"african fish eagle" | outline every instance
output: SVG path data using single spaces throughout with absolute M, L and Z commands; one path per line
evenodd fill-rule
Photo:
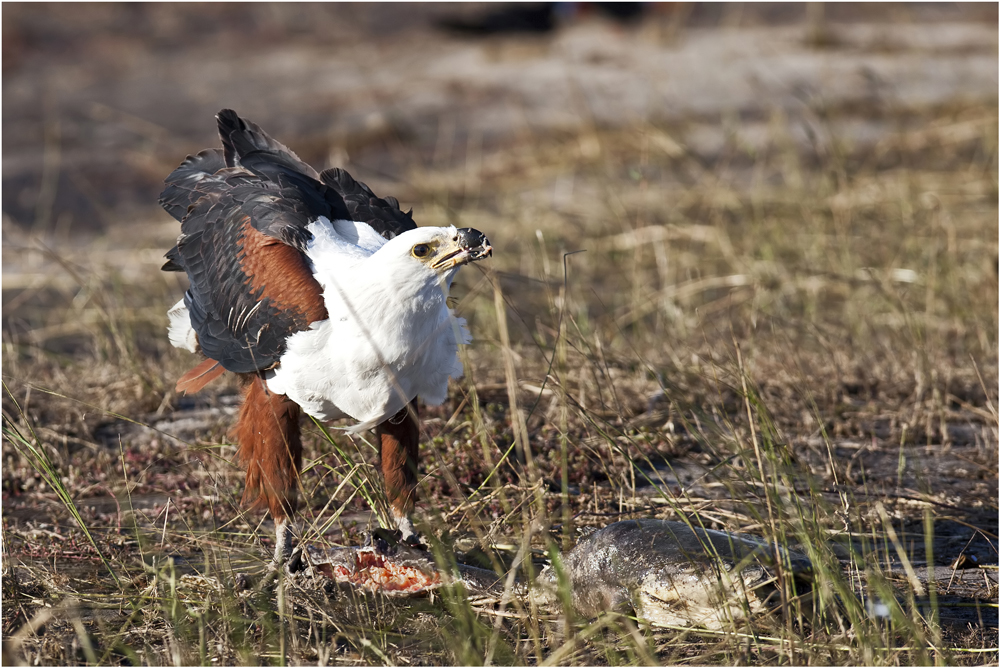
M 471 341 L 464 319 L 454 317 L 447 304 L 448 291 L 459 267 L 493 254 L 484 234 L 471 228 L 418 227 L 394 197 L 381 198 L 340 168 L 318 173 L 287 148 L 230 109 L 216 115 L 223 149 L 208 149 L 188 158 L 168 176 L 159 203 L 181 223 L 181 233 L 162 269 L 187 273 L 191 286 L 169 313 L 169 342 L 207 358 L 177 381 L 177 391 L 196 392 L 227 370 L 239 375 L 243 398 L 235 430 L 239 462 L 247 469 L 243 502 L 268 509 L 276 524 L 276 562 L 291 555 L 302 448 L 299 423 L 301 410 L 320 420 L 353 418 L 357 430 L 375 428 L 384 486 L 397 527 L 405 541 L 416 537 L 411 518 L 415 497 L 419 431 L 415 398 L 436 406 L 446 399 L 448 379 L 462 376 L 456 345 Z

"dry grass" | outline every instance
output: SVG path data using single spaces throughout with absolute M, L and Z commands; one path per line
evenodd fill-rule
M 486 231 L 498 251 L 488 269 L 465 269 L 454 293 L 477 341 L 466 351 L 467 375 L 443 407 L 424 410 L 421 498 L 424 531 L 485 566 L 538 565 L 550 548 L 574 544 L 578 529 L 630 517 L 692 518 L 705 526 L 762 534 L 808 551 L 820 572 L 818 590 L 831 616 L 805 624 L 794 615 L 720 633 L 650 629 L 634 618 L 614 613 L 595 621 L 512 606 L 503 613 L 474 604 L 459 592 L 403 603 L 336 591 L 260 586 L 241 591 L 238 574 L 260 572 L 270 530 L 238 508 L 241 479 L 224 433 L 231 419 L 233 386 L 225 382 L 193 400 L 175 396 L 171 386 L 192 358 L 165 345 L 165 309 L 182 291 L 172 276 L 150 271 L 173 229 L 157 223 L 123 262 L 118 238 L 106 256 L 90 248 L 47 250 L 6 230 L 5 247 L 21 244 L 21 260 L 38 268 L 4 303 L 4 420 L 23 440 L 4 428 L 4 663 L 559 663 L 739 663 L 884 664 L 996 662 L 996 570 L 954 571 L 946 587 L 939 568 L 964 551 L 996 564 L 997 358 L 997 114 L 994 106 L 899 110 L 879 143 L 856 143 L 840 134 L 848 110 L 814 109 L 812 140 L 796 140 L 787 119 L 775 110 L 764 134 L 744 135 L 736 123 L 719 151 L 709 156 L 686 148 L 684 123 L 523 136 L 504 147 L 471 150 L 456 168 L 415 168 L 408 178 L 421 225 L 459 223 Z M 350 541 L 371 521 L 355 484 L 369 477 L 372 452 L 362 440 L 334 434 L 339 455 L 319 430 L 310 427 L 303 490 L 310 536 Z M 33 459 L 27 444 L 45 451 L 50 478 L 64 486 L 122 584 L 115 587 Z M 869 620 L 854 593 L 898 600 L 890 625 Z

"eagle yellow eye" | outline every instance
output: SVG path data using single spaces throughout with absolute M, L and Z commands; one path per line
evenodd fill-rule
M 419 258 L 423 258 L 427 256 L 431 251 L 431 247 L 427 244 L 418 244 L 413 247 L 412 252 L 413 257 Z

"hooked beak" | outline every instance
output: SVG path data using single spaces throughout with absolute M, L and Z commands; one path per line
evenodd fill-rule
M 441 256 L 430 266 L 437 270 L 447 270 L 492 256 L 492 247 L 484 234 L 472 228 L 462 228 L 457 230 L 457 235 L 439 250 Z

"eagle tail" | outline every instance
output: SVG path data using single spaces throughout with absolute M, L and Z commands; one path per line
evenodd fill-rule
M 272 392 L 265 386 L 265 381 L 258 375 L 249 375 L 250 380 L 245 387 L 243 401 L 234 431 L 238 446 L 238 459 L 246 470 L 246 481 L 242 502 L 258 508 L 267 507 L 276 523 L 280 523 L 293 515 L 297 507 L 297 493 L 298 477 L 301 465 L 302 446 L 299 420 L 301 409 L 286 396 Z
M 176 391 L 188 394 L 197 392 L 204 388 L 207 384 L 222 375 L 225 370 L 220 363 L 213 359 L 208 358 L 182 376 L 177 382 L 175 387 Z

